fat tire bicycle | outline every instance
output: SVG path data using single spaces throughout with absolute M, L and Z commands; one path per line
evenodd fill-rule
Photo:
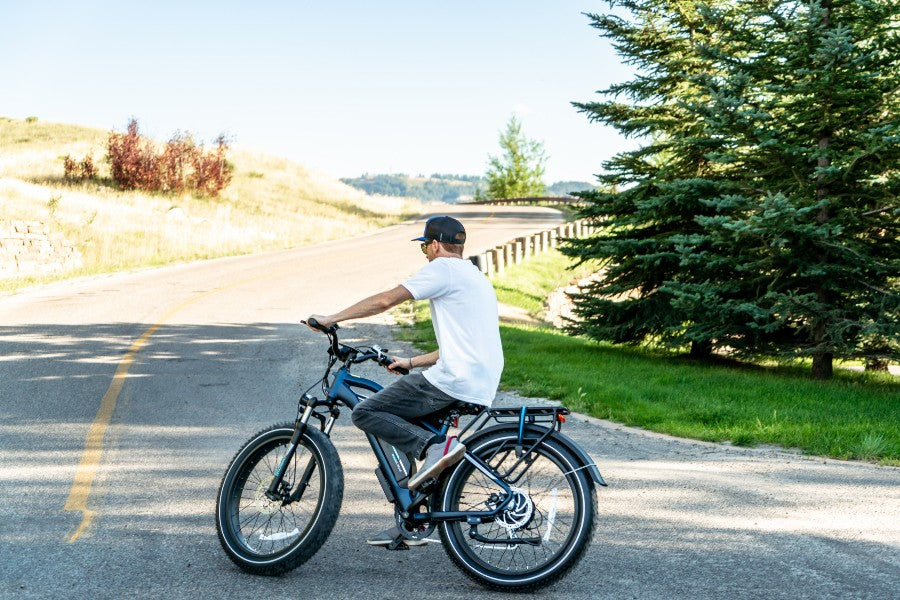
M 406 549 L 405 540 L 422 540 L 438 530 L 443 547 L 455 565 L 480 585 L 502 591 L 531 591 L 558 581 L 581 559 L 590 544 L 597 522 L 596 485 L 606 485 L 595 463 L 574 441 L 560 432 L 569 410 L 563 407 L 528 406 L 494 409 L 461 402 L 421 420 L 421 425 L 444 435 L 466 414 L 472 417 L 457 435 L 466 448 L 464 459 L 410 492 L 404 484 L 415 471 L 415 461 L 390 444 L 366 433 L 378 463 L 375 473 L 388 501 L 395 506 L 395 520 L 403 536 L 386 547 L 391 550 Z M 313 320 L 308 324 L 329 336 L 329 362 L 323 377 L 299 398 L 295 421 L 276 424 L 253 435 L 234 456 L 221 481 L 216 504 L 216 524 L 219 540 L 230 559 L 248 573 L 277 576 L 297 567 L 313 556 L 327 539 L 337 519 L 343 498 L 344 484 L 341 460 L 329 436 L 343 406 L 350 409 L 383 386 L 350 373 L 350 366 L 371 360 L 385 366 L 393 362 L 379 346 L 355 348 L 339 342 L 336 324 L 326 329 Z M 323 400 L 308 394 L 321 383 Z

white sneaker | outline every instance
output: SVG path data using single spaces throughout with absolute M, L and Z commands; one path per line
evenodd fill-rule
M 466 449 L 464 445 L 458 442 L 457 437 L 450 437 L 444 442 L 433 444 L 427 448 L 424 461 L 420 468 L 409 480 L 407 486 L 409 490 L 413 491 L 426 480 L 435 477 L 445 469 L 457 463 L 463 458 Z
M 386 530 L 372 536 L 367 539 L 367 544 L 374 546 L 387 546 L 393 543 L 398 542 L 404 543 L 408 546 L 418 546 L 427 545 L 427 541 L 423 539 L 412 539 L 404 538 L 402 533 L 396 525 Z

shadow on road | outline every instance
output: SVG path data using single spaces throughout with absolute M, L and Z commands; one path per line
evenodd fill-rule
M 0 548 L 0 597 L 117 597 L 218 598 L 227 597 L 386 598 L 427 594 L 435 598 L 509 598 L 483 591 L 457 571 L 438 544 L 395 554 L 364 545 L 365 536 L 388 526 L 394 516 L 374 477 L 375 460 L 345 413 L 332 435 L 345 469 L 346 489 L 342 511 L 332 536 L 314 558 L 293 572 L 274 580 L 241 573 L 220 550 L 213 519 L 215 496 L 223 470 L 243 442 L 266 425 L 292 419 L 298 394 L 317 380 L 326 365 L 325 338 L 293 323 L 162 325 L 134 358 L 105 435 L 100 469 L 87 505 L 98 514 L 89 533 L 71 545 L 65 542 L 80 516 L 63 510 L 90 424 L 123 356 L 150 325 L 142 323 L 105 323 L 80 326 L 40 325 L 0 327 L 0 482 Z M 900 585 L 896 528 L 896 482 L 876 470 L 798 461 L 792 464 L 755 455 L 645 437 L 573 418 L 566 430 L 596 458 L 611 488 L 599 490 L 600 516 L 594 543 L 577 569 L 558 584 L 536 595 L 548 598 L 817 598 L 892 597 Z M 361 323 L 345 329 L 345 343 L 393 346 L 387 326 Z M 359 374 L 388 383 L 393 377 L 377 367 L 361 368 Z

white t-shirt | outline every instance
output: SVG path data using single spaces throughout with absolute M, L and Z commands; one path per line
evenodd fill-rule
M 430 262 L 401 284 L 418 300 L 429 299 L 433 324 L 440 352 L 439 361 L 423 372 L 424 377 L 433 385 L 448 395 L 463 401 L 490 406 L 495 396 L 503 366 L 503 355 L 500 339 L 497 300 L 492 286 L 483 273 L 468 260 L 456 258 L 440 257 Z

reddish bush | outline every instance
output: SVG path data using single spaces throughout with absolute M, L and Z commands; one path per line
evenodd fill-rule
M 192 156 L 193 172 L 192 182 L 195 189 L 214 197 L 231 182 L 233 167 L 225 160 L 228 147 L 222 135 L 216 141 L 215 150 L 208 153 L 198 152 Z
M 79 175 L 78 170 L 78 164 L 70 155 L 66 155 L 63 159 L 64 163 L 64 175 L 65 179 L 77 179 Z
M 159 189 L 159 162 L 151 143 L 142 139 L 138 131 L 138 124 L 133 118 L 129 123 L 125 134 L 110 133 L 108 144 L 108 158 L 111 168 L 111 175 L 114 181 L 124 189 L 139 189 L 154 191 Z
M 151 142 L 142 138 L 139 133 L 137 122 L 132 118 L 125 134 L 110 133 L 108 151 L 113 180 L 125 189 L 137 189 L 175 193 L 193 191 L 203 195 L 215 196 L 230 183 L 233 169 L 225 157 L 228 147 L 221 135 L 216 141 L 216 148 L 206 154 L 202 146 L 197 146 L 189 134 L 178 132 L 165 145 L 161 153 L 157 154 Z
M 97 170 L 95 166 L 91 155 L 86 155 L 82 161 L 80 165 L 82 177 L 86 179 L 94 179 L 97 175 Z

